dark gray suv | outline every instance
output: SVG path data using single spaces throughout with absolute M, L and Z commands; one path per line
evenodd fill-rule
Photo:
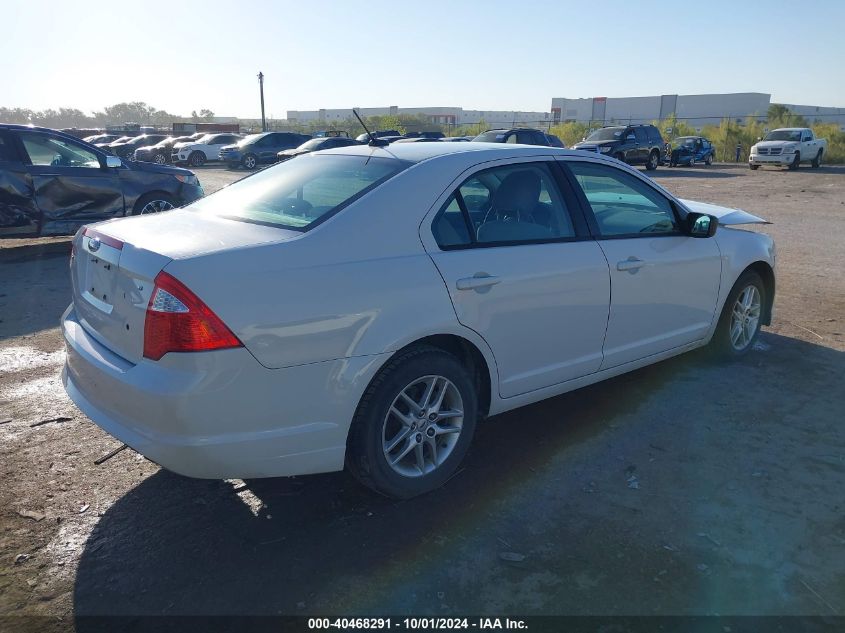
M 609 126 L 600 128 L 594 131 L 583 141 L 573 146 L 573 149 L 596 152 L 610 156 L 632 165 L 643 164 L 647 170 L 655 170 L 660 163 L 664 143 L 659 131 L 654 125 L 646 124 L 633 125 Z

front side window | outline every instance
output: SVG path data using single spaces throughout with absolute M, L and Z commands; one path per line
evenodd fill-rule
M 99 169 L 101 166 L 97 155 L 82 146 L 67 140 L 38 133 L 23 132 L 20 136 L 32 166 L 72 167 L 93 168 Z
M 296 230 L 306 230 L 339 210 L 407 167 L 408 163 L 404 161 L 363 156 L 331 155 L 314 154 L 284 162 L 233 184 L 196 202 L 190 207 L 201 213 L 207 213 L 238 220 Z
M 0 162 L 17 162 L 16 152 L 15 152 L 10 140 L 4 133 L 0 132 Z
M 613 167 L 597 164 L 574 161 L 568 164 L 582 190 L 593 213 L 601 236 L 608 237 L 630 236 L 631 237 L 678 233 L 679 227 L 672 206 L 669 200 L 635 177 Z
M 575 237 L 575 230 L 566 206 L 548 166 L 544 163 L 536 162 L 491 168 L 478 173 L 466 180 L 452 195 L 433 221 L 432 230 L 438 245 L 444 248 L 473 244 L 486 245 L 536 242 Z

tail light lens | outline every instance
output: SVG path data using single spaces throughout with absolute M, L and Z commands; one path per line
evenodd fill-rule
M 153 291 L 146 310 L 144 332 L 144 357 L 157 361 L 167 352 L 195 352 L 238 347 L 242 347 L 242 343 L 210 308 L 181 282 L 171 275 L 163 271 L 156 277 Z

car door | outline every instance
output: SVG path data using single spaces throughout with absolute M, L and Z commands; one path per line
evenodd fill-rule
M 39 231 L 40 221 L 40 213 L 35 203 L 32 179 L 22 158 L 13 134 L 0 130 L 0 236 L 9 235 L 35 234 Z
M 503 161 L 465 176 L 455 188 L 443 194 L 429 217 L 434 219 L 421 227 L 421 236 L 448 289 L 458 320 L 484 338 L 497 361 L 500 396 L 508 398 L 596 372 L 602 363 L 601 348 L 607 323 L 610 287 L 606 259 L 595 241 L 589 238 L 583 217 L 577 210 L 577 199 L 557 185 L 558 168 L 552 158 L 529 161 Z
M 645 128 L 640 126 L 633 128 L 635 139 L 635 146 L 633 152 L 634 160 L 628 162 L 633 162 L 639 164 L 643 164 L 647 162 L 649 154 L 649 143 L 647 133 Z
M 573 177 L 590 226 L 609 263 L 612 294 L 609 322 L 603 349 L 603 369 L 614 367 L 697 341 L 705 337 L 715 315 L 721 275 L 720 251 L 714 239 L 689 237 L 681 228 L 681 219 L 674 203 L 642 177 L 610 165 L 569 159 L 565 163 Z
M 106 167 L 104 155 L 92 151 L 91 147 L 65 137 L 34 130 L 18 132 L 26 168 L 32 179 L 35 202 L 41 214 L 41 234 L 70 233 L 83 224 L 124 215 L 124 199 L 121 185 L 116 169 Z

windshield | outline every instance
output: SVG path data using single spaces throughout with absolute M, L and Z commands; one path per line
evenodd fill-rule
M 314 151 L 318 149 L 321 145 L 326 144 L 328 138 L 316 138 L 307 141 L 299 146 L 298 145 L 297 149 L 310 150 Z
M 473 140 L 479 142 L 505 142 L 505 137 L 509 132 L 505 130 L 492 130 L 483 133 L 474 138 Z
M 621 127 L 613 127 L 609 128 L 602 128 L 594 132 L 587 137 L 586 141 L 599 141 L 616 140 L 620 139 L 625 128 Z
M 255 223 L 302 231 L 339 210 L 408 166 L 405 161 L 362 156 L 315 155 L 309 154 L 295 160 L 282 163 L 229 186 L 194 203 L 191 208 L 197 211 Z
M 215 135 L 213 134 L 206 134 L 201 137 L 197 139 L 196 140 L 195 142 L 199 144 L 205 144 L 209 142 Z
M 265 134 L 263 133 L 256 134 L 251 134 L 240 140 L 235 143 L 239 146 L 243 146 L 251 143 L 257 140 Z
M 793 141 L 797 142 L 800 141 L 801 135 L 801 130 L 776 130 L 771 132 L 770 132 L 764 137 L 764 141 Z

